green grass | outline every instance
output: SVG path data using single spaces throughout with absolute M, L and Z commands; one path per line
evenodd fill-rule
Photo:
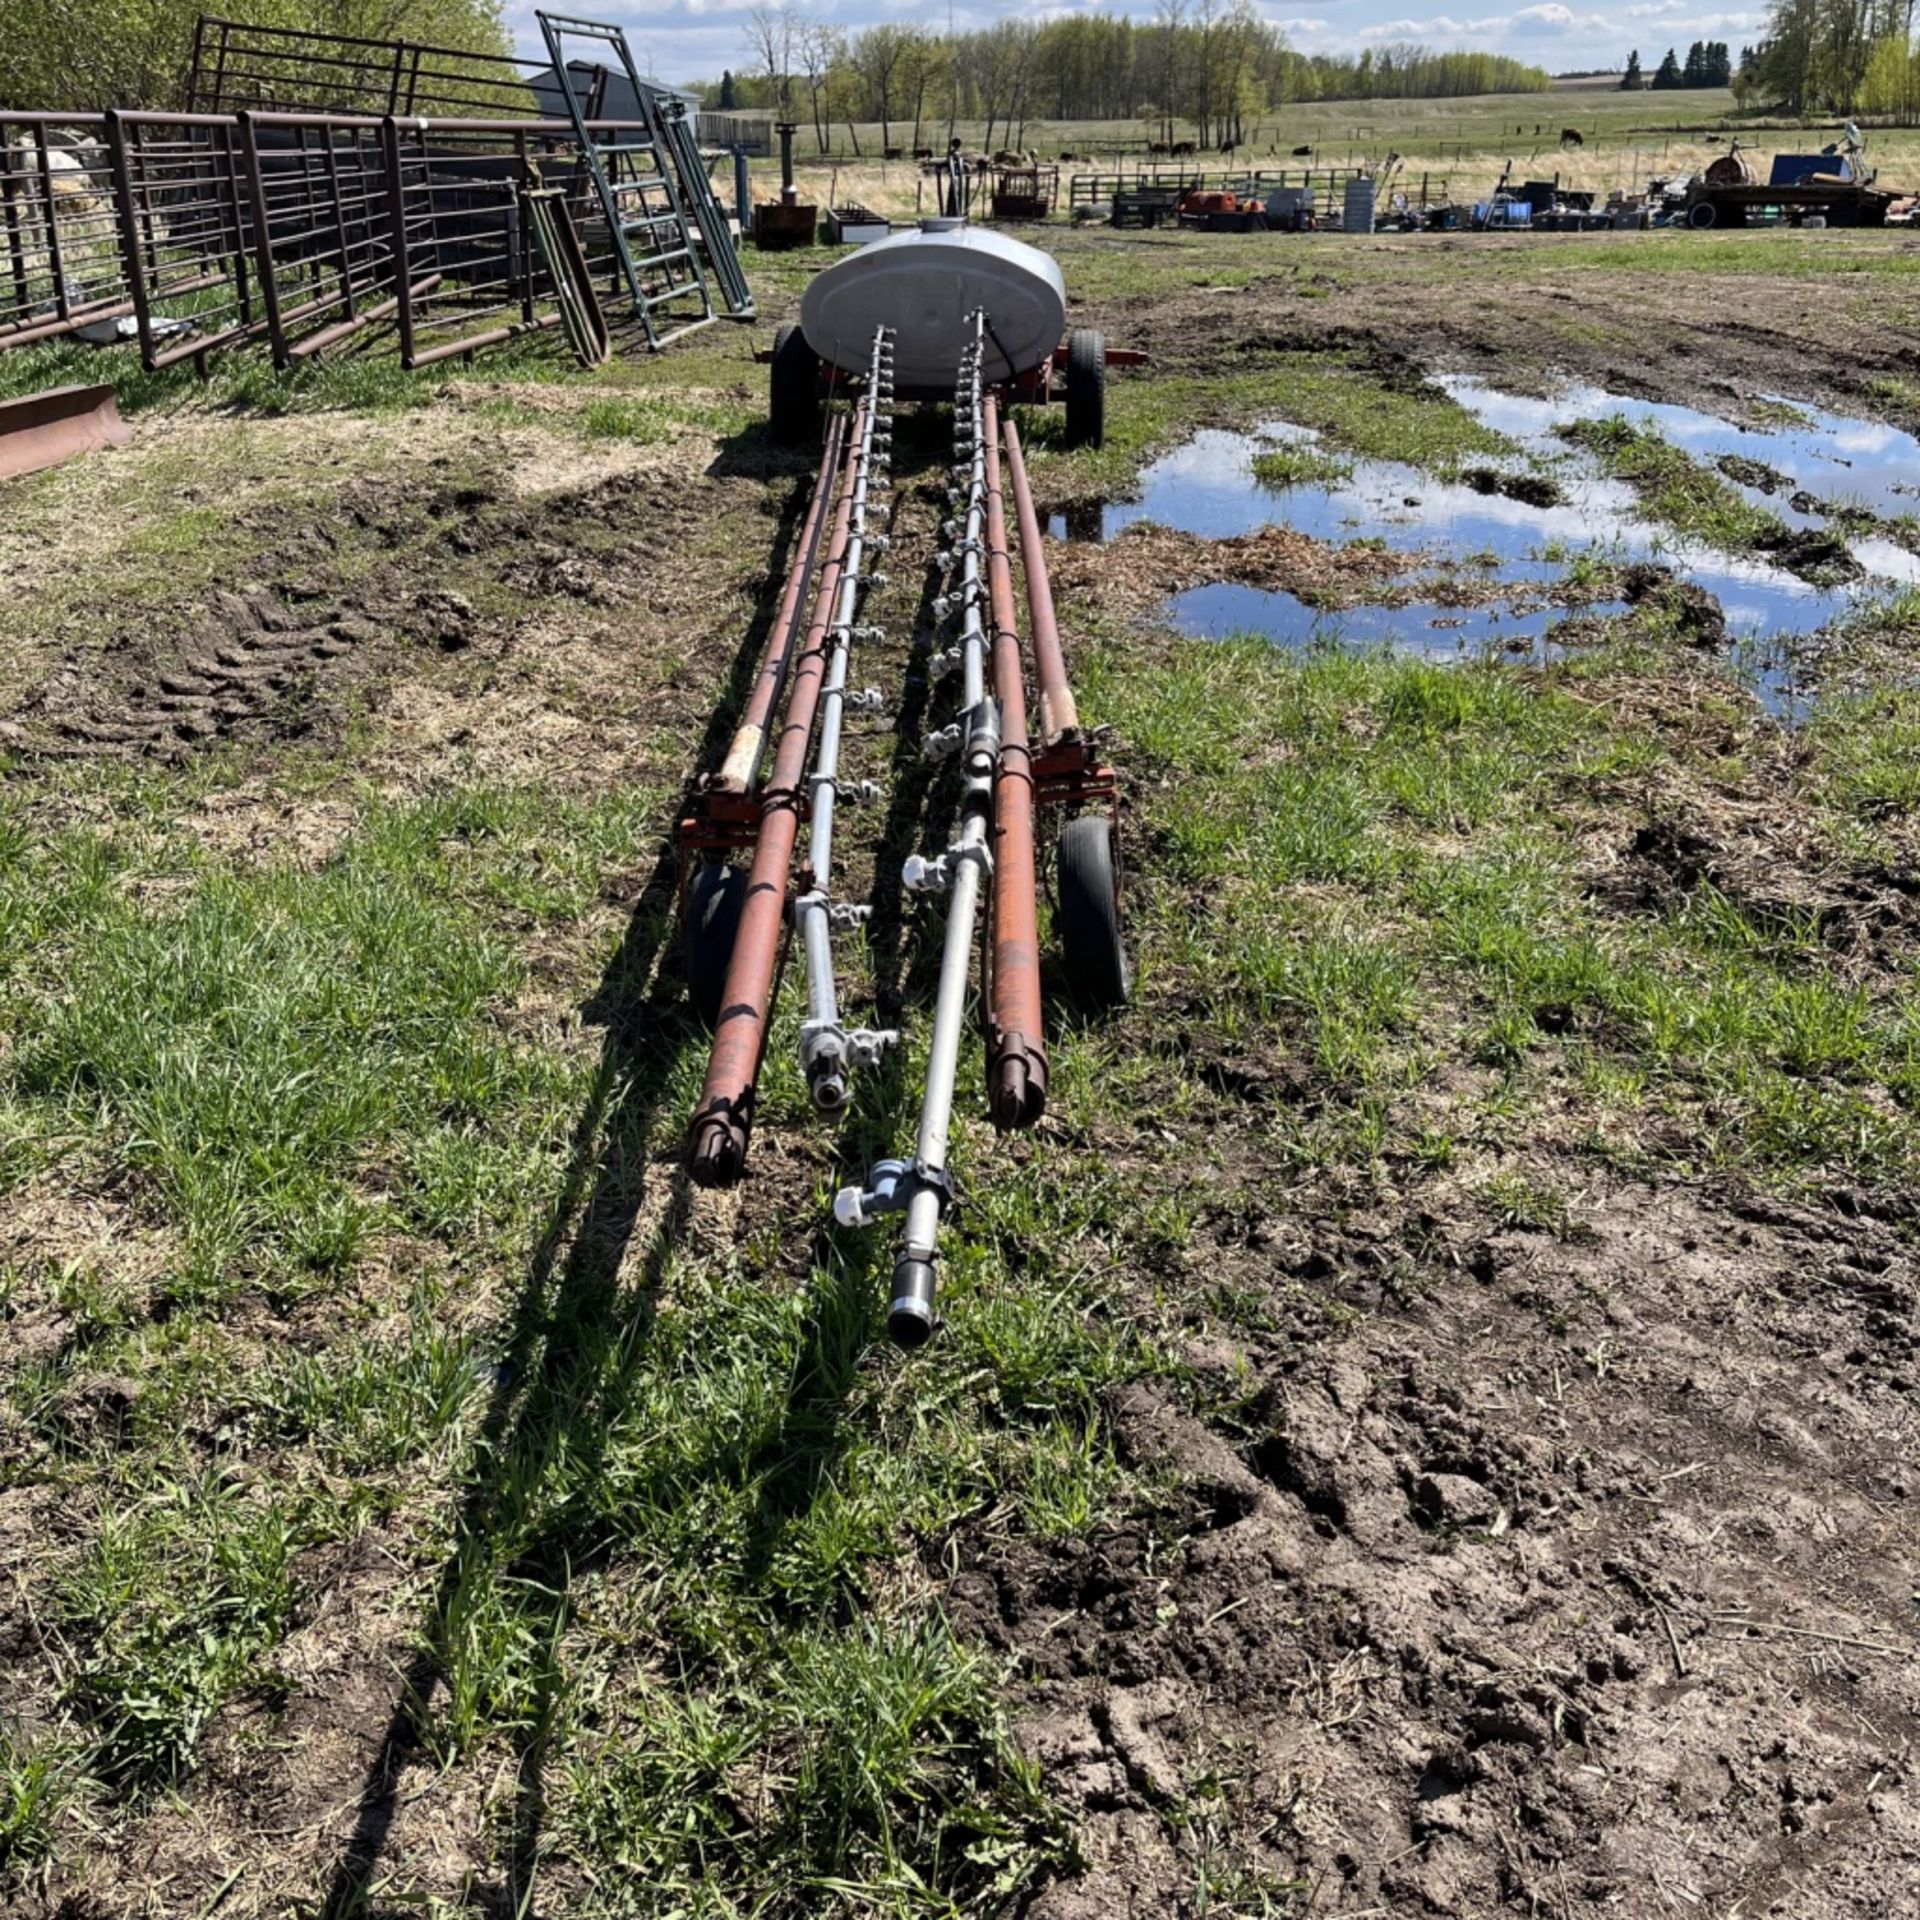
M 1481 423 L 1440 390 L 1416 379 L 1387 379 L 1355 362 L 1343 366 L 1337 356 L 1301 355 L 1284 369 L 1284 415 L 1297 424 L 1316 429 L 1339 447 L 1366 458 L 1404 462 L 1450 478 L 1470 461 L 1515 454 L 1514 444 Z
M 1277 491 L 1301 487 L 1331 488 L 1342 484 L 1351 474 L 1351 464 L 1310 441 L 1292 441 L 1258 453 L 1253 462 L 1254 478 L 1264 487 Z
M 52 1858 L 64 1827 L 80 1810 L 85 1779 L 80 1763 L 85 1750 L 59 1732 L 43 1731 L 30 1735 L 0 1722 L 0 1886 Z
M 57 1302 L 74 1326 L 59 1355 L 0 1373 L 11 1420 L 0 1485 L 53 1481 L 74 1515 L 71 1543 L 43 1569 L 43 1601 L 70 1651 L 60 1692 L 70 1745 L 7 1751 L 11 1862 L 42 1859 L 94 1798 L 131 1810 L 190 1783 L 213 1724 L 232 1709 L 272 1713 L 282 1647 L 311 1602 L 311 1558 L 405 1514 L 428 1580 L 426 1635 L 445 1688 L 426 1736 L 450 1766 L 494 1766 L 501 1752 L 554 1751 L 545 1849 L 646 1872 L 665 1902 L 788 1886 L 794 1911 L 954 1912 L 1009 1895 L 1072 1854 L 1065 1827 L 1008 1733 L 997 1671 L 921 1602 L 872 1609 L 882 1570 L 990 1508 L 1044 1540 L 1098 1528 L 1125 1489 L 1098 1404 L 1103 1385 L 1152 1363 L 1085 1253 L 1184 1230 L 1074 1155 L 983 1186 L 945 1280 L 955 1328 L 941 1370 L 903 1370 L 878 1340 L 888 1247 L 777 1222 L 716 1260 L 685 1242 L 683 1201 L 646 1228 L 634 1222 L 693 1097 L 701 1055 L 677 989 L 627 969 L 618 925 L 603 927 L 610 1040 L 596 1061 L 502 1022 L 528 983 L 513 946 L 597 918 L 602 877 L 649 856 L 660 800 L 459 788 L 401 806 L 363 793 L 357 826 L 324 865 L 213 861 L 178 823 L 195 775 L 75 776 L 89 819 L 49 841 L 14 822 L 0 840 L 0 989 L 15 1042 L 0 1069 L 10 1188 L 112 1164 L 161 1254 L 145 1281 L 30 1265 L 7 1275 L 0 1313 Z M 1065 1040 L 1055 1061 L 1065 1111 L 1092 1097 L 1102 1052 Z M 767 1128 L 799 1106 L 787 1006 L 767 1089 Z M 850 1153 L 876 1152 L 912 1096 L 903 1074 Z M 262 1346 L 249 1330 L 263 1299 L 310 1331 Z M 760 1781 L 761 1814 L 740 1821 L 742 1776 Z M 646 916 L 623 939 L 656 946 L 665 925 Z M 465 1485 L 454 1512 L 430 1490 Z
M 245 1686 L 259 1686 L 269 1677 L 271 1652 L 285 1634 L 294 1600 L 292 1564 L 296 1550 L 316 1537 L 302 1498 L 243 1492 L 216 1473 L 194 1482 L 160 1484 L 132 1505 L 117 1496 L 97 1512 L 92 1538 L 58 1583 L 60 1624 L 83 1648 L 68 1680 L 67 1699 L 98 1731 L 88 1763 L 91 1774 L 107 1784 L 173 1780 L 182 1770 L 213 1713 Z
M 1716 472 L 1691 458 L 1651 429 L 1637 427 L 1621 415 L 1572 422 L 1559 430 L 1564 438 L 1592 453 L 1606 473 L 1633 486 L 1650 516 L 1673 531 L 1727 551 L 1740 552 L 1786 535 L 1785 525 L 1775 515 L 1750 503 Z
M 1177 768 L 1184 803 L 1154 853 L 1180 886 L 1149 950 L 1194 985 L 1209 1024 L 1240 1044 L 1277 1043 L 1315 1063 L 1347 1102 L 1295 1150 L 1314 1158 L 1386 1138 L 1373 1109 L 1448 1055 L 1543 1083 L 1601 1064 L 1617 1085 L 1636 1085 L 1642 1125 L 1676 1104 L 1698 1115 L 1698 1131 L 1670 1159 L 1676 1172 L 1738 1167 L 1764 1179 L 1837 1173 L 1868 1180 L 1911 1180 L 1920 1169 L 1911 1116 L 1920 1096 L 1914 989 L 1870 996 L 1809 931 L 1703 888 L 1682 912 L 1625 920 L 1594 905 L 1561 850 L 1554 818 L 1587 788 L 1662 752 L 1659 743 L 1604 724 L 1595 709 L 1498 666 L 1445 668 L 1413 660 L 1325 651 L 1291 659 L 1254 642 L 1181 651 L 1146 674 L 1100 655 L 1088 697 L 1118 714 L 1149 763 Z M 1910 802 L 1911 703 L 1897 699 L 1820 723 L 1829 804 L 1851 813 Z M 1465 833 L 1480 850 L 1463 856 L 1450 844 Z M 1182 902 L 1206 898 L 1204 917 Z
M 511 1213 L 510 1191 L 526 1168 L 502 1161 L 480 1123 L 507 1103 L 539 1109 L 559 1092 L 549 1063 L 515 1043 L 491 1015 L 521 977 L 512 953 L 473 917 L 467 902 L 489 896 L 536 908 L 553 881 L 530 885 L 511 857 L 490 861 L 512 809 L 488 797 L 453 797 L 405 812 L 372 807 L 364 832 L 316 877 L 297 870 L 201 871 L 185 849 L 170 849 L 160 867 L 183 888 L 159 914 L 132 898 L 140 858 L 122 837 L 82 831 L 19 851 L 0 873 L 0 950 L 25 967 L 0 989 L 16 1044 L 7 1075 L 14 1098 L 39 1105 L 55 1130 L 91 1121 L 181 1236 L 180 1292 L 228 1291 L 246 1279 L 284 1289 L 351 1265 L 373 1236 L 395 1227 L 425 1231 L 450 1219 Z M 379 1181 L 370 1178 L 372 1156 L 386 1157 Z
M 1015 1552 L 1070 1562 L 1119 1520 L 1172 1551 L 1167 1487 L 1130 1464 L 1110 1421 L 1111 1390 L 1141 1377 L 1200 1398 L 1191 1340 L 1351 1326 L 1350 1298 L 1218 1253 L 1204 1223 L 1224 1212 L 1317 1223 L 1430 1208 L 1436 1237 L 1514 1229 L 1581 1241 L 1589 1191 L 1631 1178 L 1912 1194 L 1920 1087 L 1920 997 L 1912 970 L 1839 944 L 1819 912 L 1726 877 L 1645 901 L 1606 883 L 1655 792 L 1732 793 L 1791 818 L 1818 873 L 1896 871 L 1920 791 L 1920 698 L 1899 678 L 1821 703 L 1786 764 L 1732 678 L 1636 617 L 1552 668 L 1178 641 L 1065 608 L 1082 713 L 1116 729 L 1141 1006 L 1117 1024 L 1055 1023 L 1049 1121 L 1037 1143 L 1000 1141 L 969 1107 L 954 1134 L 965 1209 L 946 1243 L 938 1355 L 903 1361 L 883 1341 L 891 1239 L 826 1226 L 831 1189 L 906 1136 L 925 1055 L 924 1020 L 834 1138 L 810 1119 L 794 1049 L 801 997 L 782 995 L 762 1082 L 755 1184 L 737 1204 L 691 1193 L 678 1160 L 706 1054 L 677 979 L 660 849 L 692 744 L 668 708 L 608 782 L 393 776 L 379 709 L 335 749 L 235 751 L 174 770 L 11 767 L 0 815 L 0 1208 L 82 1208 L 88 1232 L 13 1250 L 0 1270 L 0 1490 L 54 1513 L 24 1578 L 56 1660 L 26 1664 L 40 1696 L 0 1727 L 0 1888 L 205 1803 L 201 1769 L 272 1769 L 345 1566 L 381 1570 L 354 1602 L 382 1686 L 417 1688 L 407 1750 L 472 1819 L 472 1861 L 532 1911 L 949 1917 L 1001 1910 L 1074 1865 L 1072 1826 L 1014 1736 L 1026 1677 L 983 1651 L 935 1599 L 950 1568 Z M 1262 479 L 1320 484 L 1352 457 L 1406 459 L 1439 473 L 1511 451 L 1438 393 L 1356 357 L 1288 355 L 1115 381 L 1107 449 L 1068 457 L 1043 417 L 1028 434 L 1051 491 L 1114 489 L 1201 422 L 1289 418 L 1326 436 Z M 564 433 L 647 440 L 694 419 L 732 433 L 756 414 L 760 388 L 740 337 L 711 332 L 562 409 Z M 1195 1897 L 1221 1911 L 1284 1911 L 1302 1890 L 1256 1871 L 1232 1780 L 1197 1768 L 1173 1821 L 1194 1850 Z M 212 851 L 194 824 L 207 800 L 246 780 L 278 802 L 323 795 L 348 821 L 330 853 Z M 1245 258 L 1169 235 L 1164 255 L 1082 254 L 1105 292 L 1193 266 L 1253 277 Z M 157 569 L 232 563 L 200 501 L 140 535 Z M 389 1849 L 375 1899 L 398 1912 L 448 1898 L 434 1861 Z M 1702 537 L 1720 508 L 1658 454 L 1631 447 Z M 1380 1280 L 1413 1310 L 1445 1256 L 1393 1247 Z M 766 546 L 758 481 L 715 507 L 720 538 Z M 475 654 L 461 695 L 519 686 L 527 659 Z M 821 264 L 806 254 L 763 265 L 777 295 Z M 474 401 L 518 427 L 545 413 L 506 393 Z M 1877 631 L 1892 650 L 1912 642 L 1904 605 Z
M 1266 356 L 1256 369 L 1227 376 L 1174 373 L 1115 381 L 1108 390 L 1106 442 L 1099 451 L 1067 448 L 1063 410 L 1054 408 L 1023 418 L 1020 431 L 1034 454 L 1035 479 L 1071 488 L 1075 498 L 1122 497 L 1148 458 L 1186 440 L 1200 426 L 1246 426 L 1277 418 L 1314 430 L 1326 444 L 1298 443 L 1261 451 L 1263 484 L 1325 484 L 1347 469 L 1349 456 L 1406 462 L 1447 478 L 1476 461 L 1516 455 L 1514 443 L 1485 428 L 1441 390 L 1418 381 L 1388 380 L 1359 360 L 1335 354 Z M 1303 475 L 1297 480 L 1268 479 L 1290 471 Z

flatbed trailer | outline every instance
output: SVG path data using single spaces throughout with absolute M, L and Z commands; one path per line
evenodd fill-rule
M 1828 184 L 1809 182 L 1792 185 L 1746 184 L 1696 187 L 1687 199 L 1685 219 L 1689 226 L 1700 229 L 1745 226 L 1768 220 L 1799 226 L 1810 215 L 1822 216 L 1829 225 L 1867 227 L 1883 225 L 1895 194 L 1859 183 L 1839 182 Z

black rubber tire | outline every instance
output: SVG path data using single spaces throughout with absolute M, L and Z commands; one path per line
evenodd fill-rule
M 1719 210 L 1711 200 L 1702 200 L 1697 202 L 1688 210 L 1687 222 L 1690 227 L 1697 229 L 1711 228 L 1719 224 Z
M 741 869 L 717 863 L 701 867 L 688 888 L 686 914 L 686 970 L 690 1000 L 703 1024 L 710 1029 L 717 1023 L 747 888 L 747 874 Z
M 1057 923 L 1065 982 L 1074 1001 L 1090 1011 L 1105 1012 L 1124 1006 L 1131 995 L 1131 970 L 1121 934 L 1111 822 L 1102 816 L 1088 815 L 1071 820 L 1060 833 L 1057 862 Z
M 782 445 L 804 445 L 818 438 L 821 410 L 818 390 L 819 360 L 797 325 L 785 324 L 776 329 L 770 373 L 770 422 L 773 439 Z
M 1104 335 L 1096 329 L 1075 329 L 1069 334 L 1066 385 L 1066 439 L 1069 446 L 1099 448 L 1104 442 L 1106 367 Z

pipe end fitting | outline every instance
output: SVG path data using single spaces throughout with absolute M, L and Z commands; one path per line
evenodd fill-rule
M 897 1263 L 894 1272 L 893 1297 L 888 1314 L 888 1332 L 895 1345 L 911 1352 L 928 1344 L 935 1329 L 934 1301 L 935 1277 L 932 1261 L 905 1254 Z
M 710 1113 L 699 1117 L 692 1130 L 688 1155 L 689 1170 L 695 1183 L 702 1188 L 711 1189 L 729 1187 L 737 1183 L 744 1171 L 747 1148 L 747 1132 L 742 1122 L 723 1113 Z
M 1044 1055 L 1023 1041 L 1005 1051 L 997 1063 L 991 1080 L 990 1113 L 994 1125 L 1001 1131 L 1023 1130 L 1036 1125 L 1045 1111 L 1047 1078 Z

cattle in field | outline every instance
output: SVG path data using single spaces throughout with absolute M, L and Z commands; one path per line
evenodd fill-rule
M 1292 157 L 1301 158 L 1312 158 L 1314 150 L 1311 144 L 1301 144 L 1291 150 Z
M 936 157 L 933 147 L 921 146 L 912 149 L 912 158 L 916 161 L 931 161 Z
M 1582 136 L 1577 129 L 1569 127 L 1562 130 L 1559 143 L 1562 149 L 1573 148 L 1581 148 L 1584 144 Z
M 1194 157 L 1197 153 L 1197 147 L 1195 142 L 1189 140 L 1176 142 L 1172 144 L 1170 151 L 1172 157 Z
M 1230 139 L 1221 142 L 1218 151 L 1222 156 L 1230 156 L 1237 150 L 1238 142 Z
M 1167 157 L 1172 149 L 1167 142 L 1156 141 L 1149 144 L 1148 150 L 1150 157 Z

